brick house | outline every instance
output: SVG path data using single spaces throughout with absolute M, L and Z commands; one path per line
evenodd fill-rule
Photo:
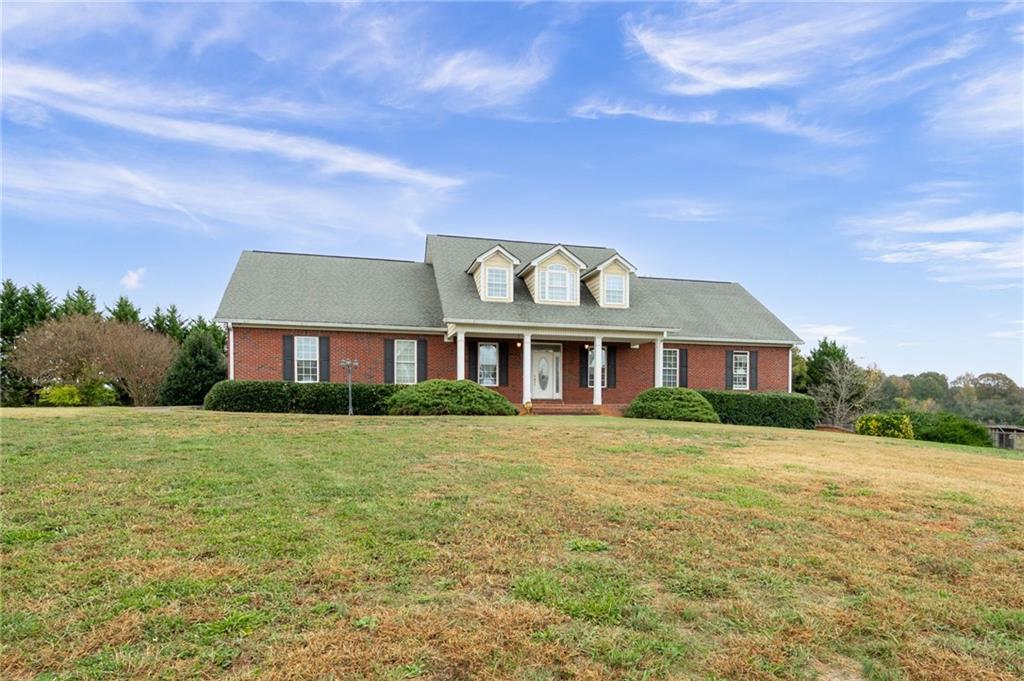
M 358 359 L 355 382 L 413 383 L 433 378 L 470 379 L 496 390 L 517 404 L 531 403 L 540 411 L 547 405 L 624 405 L 643 389 L 660 386 L 766 391 L 791 391 L 791 350 L 801 339 L 737 283 L 641 277 L 630 262 L 611 248 L 429 235 L 423 262 L 250 251 L 241 254 L 215 318 L 229 329 L 228 364 L 231 379 L 344 382 L 341 359 Z

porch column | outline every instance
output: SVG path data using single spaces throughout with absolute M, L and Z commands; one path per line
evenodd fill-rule
M 601 378 L 603 365 L 602 360 L 602 336 L 595 336 L 593 348 L 594 368 L 593 395 L 593 405 L 602 405 L 602 382 Z
M 655 342 L 654 387 L 658 388 L 663 387 L 663 340 L 659 338 Z
M 228 329 L 228 376 L 229 380 L 234 380 L 235 369 L 234 352 L 234 331 L 233 324 L 229 322 L 227 325 Z
M 464 380 L 466 371 L 465 362 L 465 331 L 459 330 L 456 335 L 456 353 L 457 375 L 457 380 Z
M 522 399 L 524 404 L 528 403 L 532 401 L 532 358 L 531 343 L 532 335 L 524 332 L 523 337 L 522 357 L 523 355 L 523 375 L 522 379 L 523 393 Z

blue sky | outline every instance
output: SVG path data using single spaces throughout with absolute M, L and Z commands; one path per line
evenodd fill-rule
M 41 281 L 58 294 L 81 283 L 108 303 L 125 292 L 146 310 L 174 302 L 188 315 L 212 315 L 240 250 L 263 249 L 419 259 L 425 233 L 452 233 L 614 246 L 645 274 L 740 281 L 812 345 L 822 334 L 840 338 L 858 359 L 891 373 L 1003 371 L 1024 383 L 1024 173 L 1022 167 L 1024 8 L 1021 4 L 558 5 L 541 3 L 468 5 L 26 4 L 3 5 L 3 270 L 20 284 Z

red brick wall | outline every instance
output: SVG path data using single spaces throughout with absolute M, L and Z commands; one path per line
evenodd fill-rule
M 332 382 L 343 382 L 346 376 L 338 364 L 342 358 L 358 359 L 359 367 L 352 376 L 356 382 L 379 383 L 384 379 L 384 338 L 412 339 L 425 338 L 428 344 L 427 378 L 456 378 L 456 343 L 445 341 L 442 335 L 427 335 L 327 330 L 291 330 L 243 327 L 234 327 L 235 378 L 241 380 L 282 380 L 282 336 L 286 334 L 330 336 Z M 688 349 L 688 378 L 690 388 L 724 388 L 725 372 L 725 354 L 727 350 L 758 350 L 758 391 L 785 391 L 788 387 L 789 348 L 772 347 L 712 346 L 665 343 L 665 347 Z M 609 344 L 616 347 L 616 387 L 603 389 L 603 403 L 608 404 L 625 404 L 643 390 L 654 385 L 654 343 L 643 343 L 636 350 L 623 343 Z M 561 342 L 563 355 L 563 401 L 567 403 L 592 403 L 593 388 L 579 388 L 580 341 Z M 513 339 L 467 338 L 467 378 L 476 379 L 468 371 L 469 344 L 488 341 L 508 343 L 509 384 L 495 389 L 516 404 L 522 400 L 522 347 Z
M 663 347 L 672 348 L 687 349 L 688 379 L 688 387 L 699 389 L 725 389 L 725 372 L 726 352 L 730 350 L 758 351 L 758 385 L 757 392 L 780 391 L 784 392 L 788 390 L 790 351 L 787 347 L 720 346 L 665 343 Z

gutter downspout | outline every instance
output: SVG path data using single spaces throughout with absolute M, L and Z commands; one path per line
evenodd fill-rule
M 234 380 L 235 373 L 234 360 L 234 330 L 232 322 L 227 322 L 228 332 L 228 376 L 229 380 Z

